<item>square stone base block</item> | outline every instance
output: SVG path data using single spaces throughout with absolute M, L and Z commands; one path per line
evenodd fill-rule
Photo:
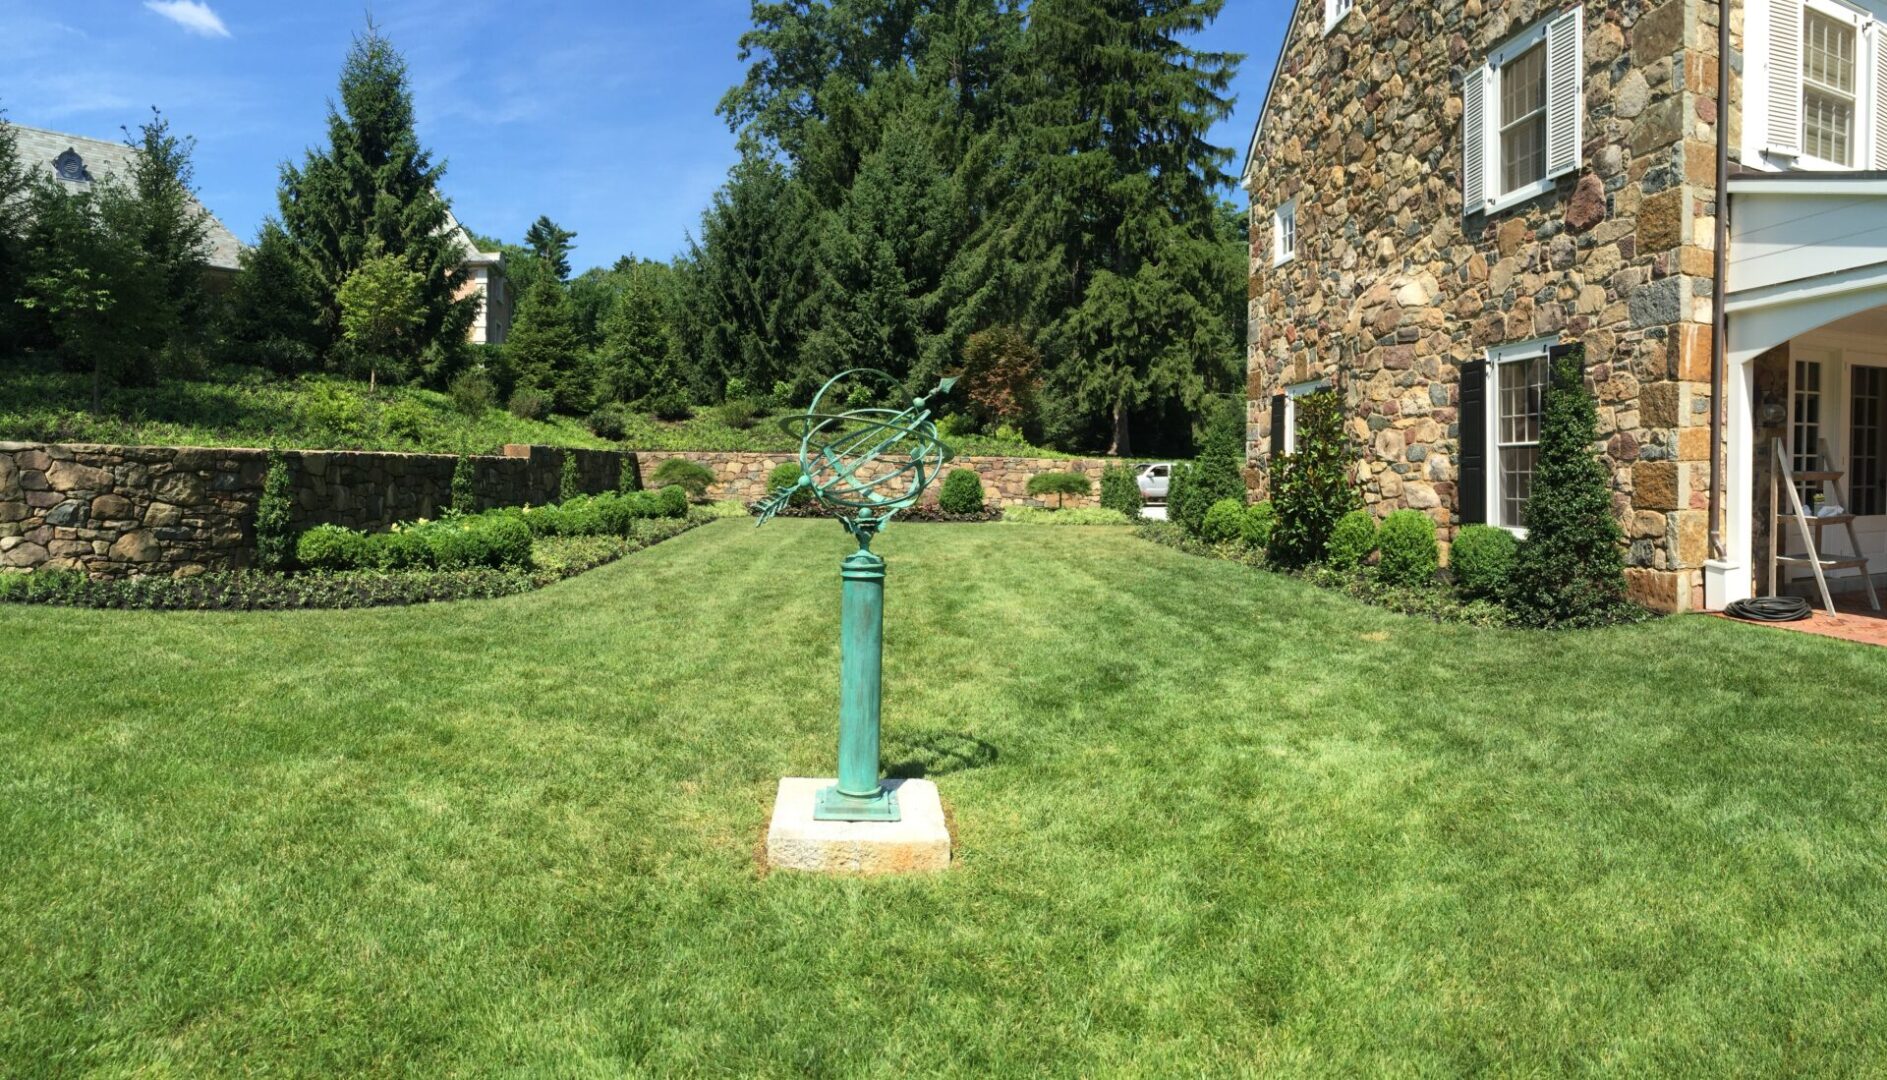
M 783 778 L 780 782 L 767 839 L 767 857 L 770 868 L 836 873 L 880 874 L 940 870 L 949 867 L 951 843 L 936 785 L 927 780 L 886 780 L 885 786 L 896 791 L 903 819 L 896 822 L 846 822 L 813 820 L 816 792 L 836 782 L 829 778 Z

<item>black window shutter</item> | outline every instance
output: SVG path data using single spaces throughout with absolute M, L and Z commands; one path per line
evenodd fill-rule
M 1286 394 L 1273 395 L 1270 419 L 1270 437 L 1269 450 L 1273 459 L 1282 457 L 1285 438 L 1285 418 L 1287 402 Z
M 1487 523 L 1487 500 L 1487 361 L 1477 360 L 1463 364 L 1460 370 L 1458 422 L 1459 433 L 1457 454 L 1459 519 L 1462 524 Z

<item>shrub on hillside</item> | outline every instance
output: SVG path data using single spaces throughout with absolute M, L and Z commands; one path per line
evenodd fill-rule
M 710 413 L 713 420 L 727 427 L 737 430 L 745 430 L 754 427 L 760 417 L 760 411 L 753 402 L 744 398 L 729 398 L 713 408 Z
M 621 407 L 611 404 L 606 404 L 593 411 L 587 419 L 587 426 L 592 433 L 600 438 L 612 441 L 621 441 L 627 432 L 626 419 Z
M 1459 531 L 1451 547 L 1450 568 L 1457 586 L 1465 597 L 1481 599 L 1497 599 L 1504 595 L 1508 586 L 1518 545 L 1516 538 L 1506 529 L 1484 524 L 1470 524 Z
M 1134 470 L 1127 465 L 1108 465 L 1102 471 L 1100 483 L 1100 506 L 1118 511 L 1131 518 L 1136 517 L 1141 513 L 1143 502 Z
M 294 553 L 295 539 L 291 531 L 293 503 L 292 475 L 286 462 L 278 452 L 270 451 L 262 496 L 258 500 L 255 525 L 259 569 L 279 571 L 287 568 Z
M 1243 539 L 1246 545 L 1255 549 L 1265 549 L 1270 544 L 1276 521 L 1275 511 L 1272 503 L 1267 499 L 1246 507 L 1243 523 Z
M 1627 598 L 1622 555 L 1623 537 L 1613 512 L 1608 472 L 1593 449 L 1598 437 L 1596 405 L 1583 380 L 1583 349 L 1556 358 L 1545 397 L 1536 467 L 1526 512 L 1527 538 L 1516 551 L 1507 602 L 1519 620 L 1535 626 L 1590 626 L 1629 617 L 1634 611 Z
M 688 419 L 692 414 L 692 406 L 686 394 L 678 388 L 670 387 L 648 396 L 641 400 L 640 405 L 659 419 L 667 421 L 679 421 Z
M 1296 399 L 1296 452 L 1275 459 L 1271 492 L 1278 519 L 1268 551 L 1270 560 L 1287 567 L 1304 567 L 1324 557 L 1331 531 L 1345 514 L 1360 507 L 1360 498 L 1350 480 L 1351 451 L 1336 392 L 1328 390 L 1305 395 Z
M 959 467 L 948 474 L 939 492 L 939 508 L 946 512 L 960 514 L 970 514 L 979 512 L 984 509 L 986 495 L 979 474 L 973 470 Z
M 1027 483 L 1027 493 L 1038 498 L 1049 495 L 1055 495 L 1057 509 L 1062 508 L 1064 497 L 1070 495 L 1085 496 L 1091 493 L 1092 487 L 1091 481 L 1083 474 L 1071 472 L 1049 472 L 1033 475 Z
M 787 461 L 776 465 L 769 473 L 766 485 L 767 492 L 770 494 L 783 488 L 794 487 L 794 492 L 789 501 L 790 506 L 800 507 L 809 504 L 812 500 L 812 493 L 810 489 L 796 487 L 802 475 L 802 469 L 797 461 Z
M 549 396 L 534 388 L 522 387 L 513 392 L 507 404 L 507 409 L 513 416 L 523 420 L 532 421 L 541 420 L 548 414 L 551 402 Z
M 685 490 L 688 495 L 695 498 L 702 498 L 715 478 L 714 472 L 707 467 L 682 457 L 670 457 L 658 465 L 651 478 L 658 487 L 677 486 Z
M 448 384 L 448 393 L 456 410 L 464 416 L 476 419 L 492 407 L 497 399 L 497 393 L 492 379 L 483 370 L 472 370 L 460 374 Z
M 1333 528 L 1326 546 L 1325 563 L 1333 569 L 1351 571 L 1361 568 L 1377 547 L 1378 527 L 1374 515 L 1367 510 L 1357 509 L 1345 514 Z
M 1385 519 L 1377 536 L 1380 557 L 1376 570 L 1377 579 L 1385 584 L 1407 587 L 1421 587 L 1432 583 L 1439 566 L 1435 521 L 1419 510 L 1405 509 L 1393 512 Z
M 1244 542 L 1246 507 L 1241 499 L 1225 498 L 1213 504 L 1204 517 L 1199 533 L 1199 537 L 1210 544 Z
M 296 544 L 296 560 L 304 568 L 320 571 L 334 571 L 358 568 L 369 563 L 372 558 L 372 545 L 365 534 L 337 525 L 325 524 L 316 526 L 302 533 Z

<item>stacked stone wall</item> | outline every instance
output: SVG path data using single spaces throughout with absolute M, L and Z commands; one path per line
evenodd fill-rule
M 967 468 L 977 472 L 982 482 L 987 502 L 997 507 L 1054 505 L 1055 501 L 1027 495 L 1028 479 L 1045 472 L 1075 472 L 1088 477 L 1093 488 L 1089 497 L 1069 496 L 1063 501 L 1066 506 L 1097 506 L 1101 471 L 1109 462 L 1097 458 L 1065 459 L 983 456 L 967 456 L 953 459 L 945 469 Z M 634 453 L 647 477 L 653 477 L 663 460 L 679 456 L 712 469 L 716 477 L 707 494 L 714 499 L 754 501 L 767 493 L 767 480 L 772 469 L 784 462 L 798 462 L 796 453 L 743 452 L 685 452 L 639 451 Z M 924 501 L 935 504 L 942 481 L 927 490 Z
M 1248 441 L 1253 486 L 1266 488 L 1271 398 L 1293 384 L 1328 378 L 1340 391 L 1361 458 L 1357 477 L 1368 505 L 1380 515 L 1405 506 L 1429 513 L 1449 538 L 1458 523 L 1459 369 L 1495 346 L 1549 336 L 1585 343 L 1588 380 L 1598 398 L 1603 451 L 1628 542 L 1628 577 L 1638 600 L 1674 611 L 1700 603 L 1706 529 L 1716 88 L 1715 5 L 1695 0 L 1589 0 L 1584 4 L 1585 114 L 1581 167 L 1547 194 L 1498 213 L 1462 216 L 1462 76 L 1504 41 L 1568 5 L 1538 1 L 1363 0 L 1326 36 L 1321 3 L 1300 2 L 1246 180 L 1252 196 Z M 1295 198 L 1299 252 L 1292 261 L 1273 267 L 1272 210 Z
M 268 469 L 267 450 L 0 443 L 0 569 L 76 569 L 96 573 L 188 574 L 248 566 L 255 556 L 254 519 Z M 283 451 L 293 482 L 293 527 L 298 530 L 326 523 L 376 531 L 397 522 L 436 517 L 450 506 L 455 456 L 342 451 Z M 575 454 L 580 489 L 591 492 L 616 489 L 623 469 L 635 469 L 634 456 L 617 452 L 510 446 L 503 456 L 472 456 L 476 507 L 551 503 L 559 497 L 565 455 Z

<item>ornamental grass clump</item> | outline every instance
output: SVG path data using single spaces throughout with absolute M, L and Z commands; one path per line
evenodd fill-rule
M 1507 593 L 1519 541 L 1508 530 L 1486 524 L 1472 524 L 1464 527 L 1457 533 L 1450 552 L 1450 570 L 1458 589 L 1466 598 L 1497 600 Z
M 1529 625 L 1574 627 L 1600 625 L 1629 618 L 1637 611 L 1628 601 L 1623 571 L 1623 536 L 1613 513 L 1609 475 L 1593 449 L 1598 440 L 1596 404 L 1583 379 L 1583 349 L 1577 347 L 1555 358 L 1544 402 L 1537 462 L 1525 516 L 1527 536 L 1516 552 L 1505 602 L 1518 620 Z
M 968 468 L 957 468 L 948 473 L 939 491 L 938 504 L 942 511 L 957 514 L 979 514 L 985 509 L 986 495 L 979 474 Z
M 678 486 L 691 498 L 702 498 L 715 479 L 714 471 L 707 467 L 682 457 L 671 457 L 661 462 L 652 475 L 652 481 L 659 488 Z
M 1288 568 L 1301 568 L 1323 559 L 1334 526 L 1346 514 L 1361 507 L 1361 499 L 1351 481 L 1352 451 L 1343 421 L 1336 391 L 1323 390 L 1296 398 L 1296 449 L 1273 468 L 1272 498 L 1278 518 L 1268 551 L 1269 560 Z
M 1376 579 L 1388 585 L 1417 588 L 1432 584 L 1439 567 L 1439 555 L 1434 521 L 1421 511 L 1405 509 L 1393 512 L 1384 520 L 1376 538 L 1380 556 L 1376 569 Z
M 1378 528 L 1374 515 L 1367 510 L 1357 509 L 1345 514 L 1334 527 L 1326 546 L 1325 564 L 1334 570 L 1355 571 L 1363 566 L 1376 549 Z

